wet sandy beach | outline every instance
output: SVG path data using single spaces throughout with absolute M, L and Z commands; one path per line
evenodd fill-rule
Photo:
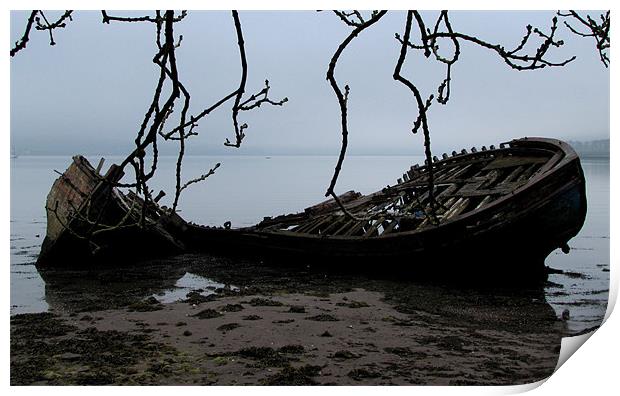
M 273 268 L 246 261 L 233 261 L 193 255 L 186 255 L 132 269 L 77 272 L 43 273 L 50 313 L 16 315 L 11 318 L 11 384 L 65 384 L 334 385 L 461 385 L 510 385 L 534 382 L 550 376 L 556 365 L 566 324 L 545 301 L 543 290 L 496 289 L 480 291 L 450 286 L 419 284 L 408 280 L 380 279 L 375 276 L 349 275 L 311 269 Z M 201 288 L 199 282 L 186 289 L 182 301 L 166 302 L 166 292 L 187 273 L 215 281 Z

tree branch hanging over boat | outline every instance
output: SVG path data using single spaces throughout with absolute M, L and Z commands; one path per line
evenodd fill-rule
M 157 239 L 163 252 L 197 249 L 196 244 L 207 236 L 225 245 L 229 239 L 254 250 L 277 256 L 284 253 L 307 254 L 307 246 L 296 248 L 284 247 L 279 243 L 303 240 L 287 237 L 318 238 L 326 242 L 311 247 L 338 245 L 340 240 L 352 241 L 359 248 L 325 248 L 328 252 L 350 258 L 362 254 L 373 257 L 360 241 L 390 240 L 393 235 L 403 236 L 413 232 L 419 239 L 406 238 L 408 246 L 390 245 L 393 251 L 427 257 L 433 252 L 441 255 L 443 239 L 451 237 L 461 251 L 465 245 L 458 233 L 436 231 L 457 229 L 455 222 L 465 226 L 458 231 L 479 248 L 478 241 L 492 241 L 505 248 L 504 242 L 480 237 L 487 234 L 482 225 L 504 232 L 503 237 L 536 244 L 536 258 L 554 247 L 564 247 L 567 240 L 581 227 L 585 204 L 582 192 L 583 177 L 578 159 L 565 143 L 541 139 L 518 139 L 506 147 L 456 152 L 451 159 L 445 153 L 441 160 L 432 155 L 429 110 L 435 100 L 445 106 L 452 95 L 453 66 L 461 59 L 462 43 L 466 42 L 488 50 L 498 56 L 511 68 L 520 71 L 565 66 L 576 59 L 572 57 L 558 61 L 550 59 L 551 49 L 562 47 L 563 41 L 557 38 L 559 15 L 571 34 L 595 39 L 600 58 L 606 67 L 609 62 L 609 13 L 601 15 L 600 22 L 576 12 L 557 13 L 547 31 L 527 25 L 522 39 L 511 49 L 459 31 L 453 24 L 447 11 L 441 11 L 431 25 L 425 21 L 426 14 L 413 10 L 407 12 L 402 36 L 395 34 L 400 49 L 392 77 L 412 91 L 417 109 L 411 132 L 423 131 L 425 163 L 406 172 L 396 185 L 365 197 L 353 192 L 338 195 L 335 191 L 346 155 L 350 135 L 348 101 L 351 90 L 349 85 L 340 86 L 335 77 L 336 66 L 345 50 L 363 31 L 380 22 L 387 12 L 334 11 L 335 15 L 351 30 L 330 59 L 326 77 L 339 103 L 341 140 L 340 152 L 325 196 L 332 199 L 309 208 L 303 213 L 268 219 L 253 227 L 237 230 L 226 227 L 222 232 L 186 223 L 177 213 L 181 193 L 187 188 L 212 176 L 219 167 L 219 162 L 201 175 L 187 180 L 182 177 L 182 167 L 188 138 L 198 135 L 198 123 L 230 100 L 234 138 L 224 140 L 224 146 L 239 148 L 246 137 L 248 125 L 240 120 L 240 113 L 265 105 L 282 106 L 288 99 L 275 100 L 269 97 L 271 87 L 267 79 L 263 88 L 247 97 L 248 63 L 241 21 L 237 11 L 231 11 L 241 68 L 239 86 L 193 116 L 190 111 L 191 94 L 178 73 L 177 51 L 184 36 L 175 34 L 175 25 L 186 18 L 187 12 L 155 11 L 153 16 L 113 16 L 103 10 L 102 23 L 145 23 L 154 27 L 156 52 L 152 60 L 158 71 L 153 97 L 136 133 L 133 149 L 118 166 L 113 165 L 104 176 L 100 172 L 102 163 L 95 169 L 82 157 L 74 157 L 74 163 L 55 184 L 47 201 L 48 233 L 40 262 L 49 262 L 50 257 L 63 257 L 57 252 L 60 234 L 86 243 L 81 245 L 85 256 L 109 254 L 111 245 L 122 243 L 119 234 L 128 240 Z M 173 203 L 170 209 L 157 205 L 164 192 L 155 195 L 149 184 L 157 172 L 160 142 L 178 142 Z M 417 50 L 445 66 L 445 77 L 439 82 L 436 93 L 426 94 L 404 71 L 410 50 Z M 533 219 L 531 214 L 543 207 L 552 212 L 560 206 L 572 213 L 566 223 L 552 222 L 558 237 L 546 237 L 541 243 L 518 236 Z M 34 10 L 29 16 L 23 36 L 9 52 L 12 57 L 25 48 L 33 28 L 49 32 L 50 45 L 56 45 L 52 31 L 64 27 L 73 17 L 73 11 L 67 10 L 54 21 L 41 10 Z M 524 203 L 511 196 L 527 196 L 530 202 L 540 202 L 526 213 L 514 208 Z M 561 178 L 570 192 L 549 179 L 550 175 Z M 133 170 L 133 180 L 122 181 L 128 166 Z M 394 255 L 375 242 L 369 242 L 384 255 Z M 426 242 L 422 253 L 412 247 L 421 240 Z M 181 109 L 177 115 L 173 112 L 180 101 Z M 126 194 L 120 188 L 133 189 Z
M 113 16 L 101 10 L 103 24 L 120 23 L 146 23 L 155 25 L 155 42 L 158 50 L 151 61 L 160 69 L 151 102 L 137 131 L 134 142 L 135 147 L 118 166 L 114 174 L 114 178 L 101 177 L 101 182 L 109 184 L 107 191 L 119 187 L 135 189 L 135 193 L 144 201 L 139 218 L 128 216 L 125 220 L 133 219 L 139 227 L 146 227 L 148 222 L 147 208 L 156 203 L 149 182 L 157 173 L 160 140 L 178 142 L 177 160 L 175 174 L 175 187 L 172 211 L 177 211 L 181 193 L 188 187 L 205 180 L 216 172 L 219 163 L 203 174 L 185 181 L 182 176 L 182 166 L 186 148 L 186 140 L 197 135 L 198 122 L 234 98 L 234 102 L 231 109 L 235 143 L 231 143 L 227 138 L 224 145 L 239 148 L 244 138 L 248 125 L 238 121 L 240 112 L 253 110 L 264 104 L 282 106 L 289 99 L 274 100 L 269 97 L 270 85 L 267 79 L 262 89 L 249 97 L 245 96 L 247 83 L 248 65 L 240 17 L 236 10 L 231 11 L 240 55 L 241 75 L 239 86 L 214 104 L 195 115 L 189 115 L 191 94 L 181 80 L 177 66 L 176 51 L 181 45 L 183 36 L 176 37 L 174 27 L 185 19 L 187 11 L 176 12 L 171 10 L 163 12 L 156 10 L 155 15 L 135 16 Z M 49 30 L 51 45 L 55 44 L 51 31 L 66 26 L 65 19 L 71 20 L 73 11 L 68 10 L 56 21 L 50 24 L 42 10 L 33 10 L 29 18 L 23 37 L 10 52 L 11 57 L 25 47 L 29 39 L 32 25 L 36 23 L 36 30 Z M 94 229 L 110 231 L 116 227 L 105 223 L 90 226 L 83 237 L 90 240 Z M 121 180 L 127 166 L 133 168 L 133 180 L 127 182 Z M 177 121 L 171 121 L 175 106 L 181 100 L 182 107 Z M 48 213 L 57 216 L 54 204 L 48 206 Z M 167 128 L 167 121 L 176 122 L 175 127 Z M 39 16 L 45 19 L 45 24 L 41 23 Z M 121 224 L 128 228 L 134 224 Z M 166 193 L 160 192 L 159 199 Z
M 358 11 L 355 14 L 361 22 L 357 23 L 351 22 L 348 24 L 356 27 L 339 46 L 330 61 L 327 73 L 327 78 L 338 100 L 340 109 L 341 119 L 341 123 L 342 141 L 340 153 L 335 167 L 333 175 L 325 196 L 332 196 L 341 208 L 349 217 L 353 217 L 342 204 L 339 199 L 334 190 L 346 153 L 348 141 L 347 106 L 347 102 L 350 89 L 346 84 L 344 94 L 335 80 L 334 74 L 337 63 L 341 55 L 346 48 L 360 33 L 380 20 L 385 15 L 387 11 L 379 11 L 372 14 L 371 18 L 366 22 Z M 343 18 L 344 14 L 340 13 L 336 11 L 336 15 Z

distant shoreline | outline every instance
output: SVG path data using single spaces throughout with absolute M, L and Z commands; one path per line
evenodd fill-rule
M 610 159 L 610 139 L 600 139 L 602 140 L 580 141 L 568 141 L 568 142 L 582 159 Z
M 583 160 L 607 160 L 607 162 L 610 158 L 609 154 L 605 155 L 584 154 L 584 155 L 578 153 L 579 157 Z
M 331 152 L 320 151 L 299 153 L 267 152 L 233 153 L 231 152 L 208 152 L 192 154 L 186 154 L 186 157 L 338 157 L 338 150 Z M 610 158 L 610 139 L 600 139 L 602 140 L 580 141 L 576 141 L 566 140 L 575 150 L 581 158 Z M 87 149 L 66 154 L 37 152 L 33 153 L 19 152 L 11 153 L 17 157 L 71 157 L 77 154 L 88 156 L 121 157 L 125 157 L 127 153 L 94 153 Z M 424 152 L 410 153 L 372 153 L 359 152 L 346 154 L 347 156 L 354 157 L 420 157 L 424 156 Z M 177 153 L 160 153 L 159 157 L 177 157 Z M 438 155 L 443 151 L 450 152 L 440 148 L 436 148 L 432 151 Z
M 282 157 L 315 157 L 338 158 L 336 154 L 332 155 L 322 154 L 271 154 L 267 155 L 251 154 L 224 155 L 220 154 L 196 154 L 184 156 L 189 158 L 196 157 L 210 157 L 215 158 L 228 157 L 232 158 L 245 157 L 251 158 L 262 157 L 266 159 Z M 12 157 L 11 160 L 16 160 L 28 158 L 39 158 L 52 157 L 56 158 L 60 157 L 67 158 L 71 158 L 74 154 L 30 154 L 26 155 L 20 155 L 16 157 Z M 392 154 L 388 155 L 384 154 L 351 154 L 347 157 L 424 157 L 424 154 Z M 611 154 L 607 153 L 581 153 L 576 151 L 581 159 L 594 159 L 609 160 Z M 103 157 L 107 159 L 116 158 L 123 158 L 126 156 L 119 154 L 83 154 L 87 157 Z M 159 158 L 176 158 L 176 155 L 160 155 Z

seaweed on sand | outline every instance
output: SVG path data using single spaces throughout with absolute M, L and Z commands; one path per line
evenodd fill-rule
M 296 386 L 315 385 L 318 383 L 311 377 L 320 376 L 321 366 L 308 365 L 297 367 L 288 366 L 284 368 L 278 373 L 267 378 L 262 382 L 266 385 L 291 386 L 291 385 Z
M 74 326 L 68 325 L 58 316 L 49 313 L 16 315 L 11 320 L 11 385 L 45 384 L 68 385 L 92 385 L 115 384 L 132 381 L 132 376 L 137 372 L 133 367 L 142 362 L 153 360 L 163 353 L 174 353 L 173 348 L 151 341 L 150 337 L 144 334 L 136 334 L 114 330 L 100 331 L 93 327 L 78 331 Z

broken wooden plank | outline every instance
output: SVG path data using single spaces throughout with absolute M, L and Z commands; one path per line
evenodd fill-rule
M 377 229 L 383 222 L 385 218 L 383 217 L 379 217 L 371 226 L 366 232 L 363 236 L 365 238 L 370 237 Z
M 301 224 L 296 228 L 291 231 L 302 233 L 306 233 L 306 231 L 322 221 L 323 220 L 322 216 L 317 218 L 310 218 L 308 221 Z
M 351 236 L 353 235 L 361 229 L 367 222 L 368 221 L 362 220 L 360 221 L 356 221 L 354 225 L 351 227 L 343 234 L 341 235 L 347 236 Z
M 385 226 L 382 234 L 380 235 L 384 235 L 392 232 L 394 229 L 399 223 L 400 222 L 396 219 L 393 219 L 386 228 Z
M 475 210 L 477 210 L 490 203 L 493 199 L 491 195 L 484 197 L 482 201 L 476 205 Z
M 458 171 L 454 174 L 448 179 L 444 180 L 444 182 L 447 182 L 456 179 L 467 172 L 472 166 L 473 164 L 470 163 L 470 164 L 464 166 Z
M 349 220 L 344 222 L 344 224 L 333 233 L 334 236 L 339 235 L 344 231 L 350 228 L 352 224 L 352 223 L 356 222 L 356 220 L 350 219 Z
M 516 181 L 519 182 L 523 182 L 527 180 L 532 177 L 532 176 L 540 166 L 540 164 L 532 164 L 523 171 Z
M 102 169 L 105 162 L 105 158 L 103 157 L 102 157 L 99 162 L 96 168 L 96 173 L 99 174 L 100 174 Z
M 501 168 L 513 167 L 522 165 L 526 165 L 534 163 L 544 163 L 548 161 L 548 157 L 530 156 L 531 157 L 513 156 L 504 156 L 494 159 L 491 163 L 487 164 L 484 170 L 489 170 Z
M 305 233 L 312 234 L 316 234 L 321 233 L 321 227 L 325 226 L 326 225 L 330 222 L 332 221 L 332 216 L 324 216 L 322 220 L 310 228 L 305 231 Z
M 304 212 L 308 214 L 317 214 L 337 209 L 339 206 L 333 197 L 329 199 L 324 201 L 317 204 L 304 209 Z M 359 198 L 363 195 L 362 194 L 353 190 L 350 190 L 338 196 L 338 198 L 343 205 Z
M 448 220 L 458 215 L 464 211 L 467 207 L 469 203 L 469 198 L 465 198 L 461 197 L 457 201 L 443 216 L 444 220 Z
M 501 184 L 504 184 L 509 183 L 516 179 L 523 171 L 524 170 L 524 166 L 520 165 L 521 166 L 518 166 L 514 169 L 502 180 Z
M 329 226 L 324 229 L 322 233 L 324 235 L 328 235 L 335 229 L 340 226 L 344 223 L 346 223 L 347 219 L 348 218 L 343 215 L 341 216 L 335 216 L 335 217 Z
M 507 187 L 501 186 L 503 187 L 499 187 L 488 189 L 474 189 L 472 190 L 460 191 L 452 196 L 462 197 L 466 198 L 483 196 L 490 195 L 505 195 L 515 190 L 513 186 L 505 186 Z

